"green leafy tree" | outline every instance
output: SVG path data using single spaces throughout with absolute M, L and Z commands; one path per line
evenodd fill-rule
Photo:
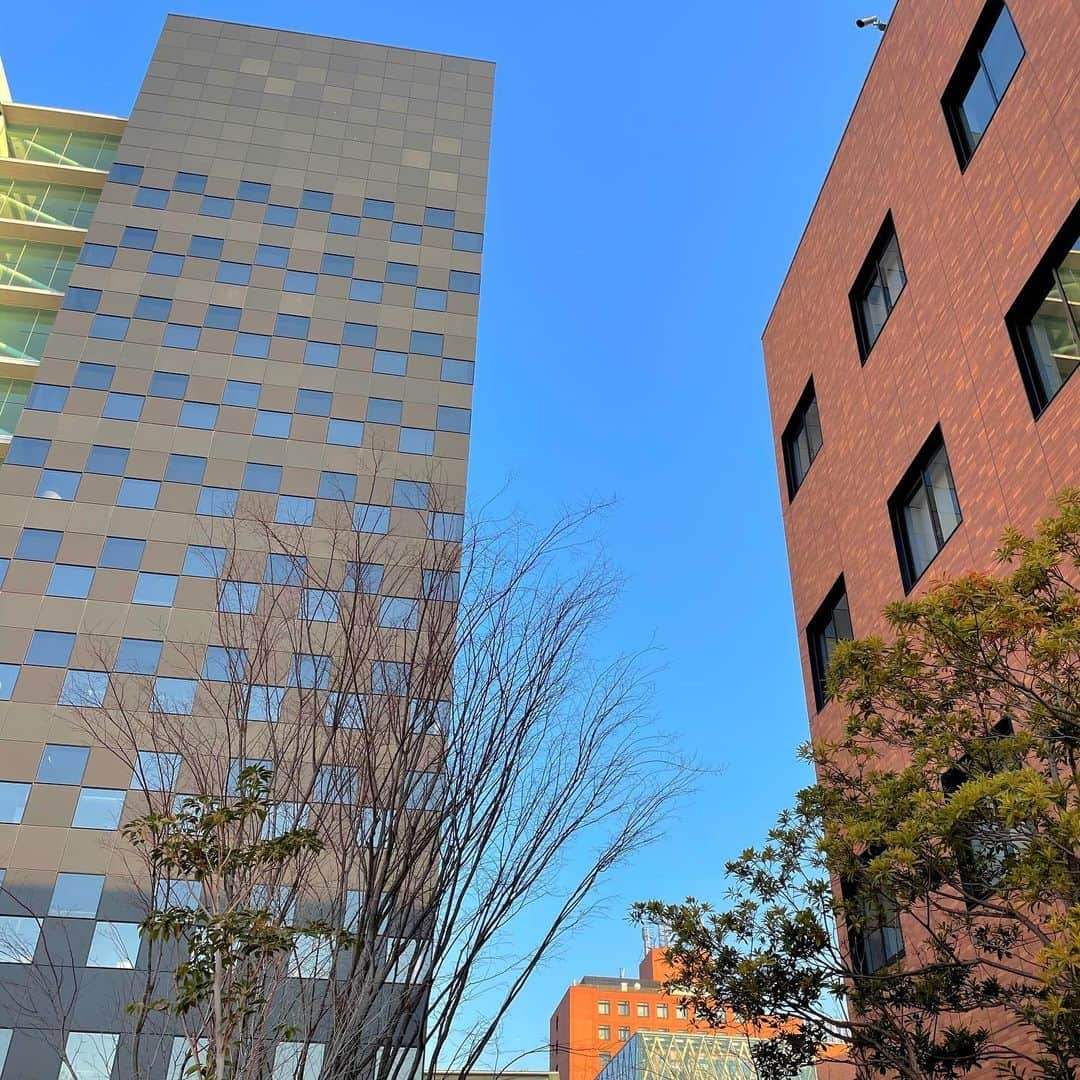
M 790 1022 L 758 1052 L 770 1077 L 810 1060 L 824 1040 L 846 1041 L 854 1062 L 870 1072 L 893 1071 L 905 1077 L 951 1077 L 985 1064 L 1016 1077 L 1072 1080 L 1080 1059 L 1080 597 L 1080 493 L 1066 490 L 1058 498 L 1058 511 L 1028 535 L 1010 529 L 1001 540 L 995 573 L 969 573 L 886 609 L 890 635 L 840 644 L 829 672 L 829 694 L 846 717 L 836 737 L 805 748 L 819 782 L 803 791 L 761 849 L 748 851 L 728 866 L 734 887 L 719 910 L 697 903 L 640 905 L 635 915 L 666 923 L 673 931 L 672 960 L 706 1023 L 725 1004 L 748 1016 L 771 1015 Z

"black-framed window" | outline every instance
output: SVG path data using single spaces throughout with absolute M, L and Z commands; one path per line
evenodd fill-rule
M 815 700 L 818 711 L 827 703 L 826 679 L 830 663 L 837 644 L 844 640 L 850 640 L 854 637 L 844 579 L 842 574 L 827 596 L 807 628 L 807 634 Z
M 1026 286 L 1011 308 L 1007 320 L 1034 416 L 1038 417 L 1049 404 L 1080 365 L 1080 203 L 1078 203 Z
M 905 952 L 903 937 L 897 905 L 894 898 L 865 880 L 847 880 L 842 883 L 847 919 L 847 936 L 854 970 L 860 975 L 870 976 L 901 959 Z
M 886 216 L 851 290 L 849 296 L 860 353 L 861 362 L 865 362 L 906 285 L 907 279 L 891 211 Z
M 789 500 L 794 497 L 823 443 L 821 424 L 814 386 L 812 377 L 808 383 L 782 435 L 782 447 L 788 488 Z
M 1025 54 L 1024 48 L 1007 5 L 1001 0 L 989 0 L 978 21 L 942 98 L 942 105 L 961 170 L 965 169 L 995 113 Z
M 911 589 L 962 522 L 962 515 L 944 441 L 940 427 L 936 427 L 889 500 L 889 506 L 905 589 Z

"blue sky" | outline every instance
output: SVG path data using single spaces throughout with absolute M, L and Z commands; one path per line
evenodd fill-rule
M 499 0 L 411 0 L 388 3 L 191 0 L 187 13 L 494 59 L 498 66 L 470 482 L 476 501 L 510 483 L 512 501 L 540 519 L 581 498 L 616 498 L 606 529 L 609 554 L 630 578 L 606 646 L 631 649 L 654 641 L 662 650 L 656 702 L 662 725 L 681 732 L 687 750 L 722 771 L 682 811 L 666 839 L 612 881 L 607 916 L 577 935 L 531 983 L 500 1040 L 506 1058 L 546 1041 L 548 1017 L 570 980 L 636 968 L 641 942 L 622 914 L 634 898 L 716 894 L 723 861 L 758 838 L 806 775 L 793 753 L 807 730 L 760 347 L 760 333 L 881 35 L 854 27 L 854 17 L 889 12 L 883 0 L 804 0 L 797 4 L 692 0 L 659 8 L 632 0 L 554 1 L 531 7 Z M 49 7 L 48 33 L 7 37 L 4 59 L 16 100 L 126 114 L 168 8 L 157 0 L 108 0 L 105 6 L 59 0 Z M 546 1068 L 543 1054 L 527 1064 Z

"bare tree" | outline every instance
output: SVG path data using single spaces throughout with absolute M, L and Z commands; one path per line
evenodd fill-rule
M 376 505 L 377 481 L 361 504 L 344 477 L 341 497 L 309 528 L 276 521 L 270 500 L 252 499 L 242 517 L 212 520 L 204 545 L 189 550 L 182 620 L 172 615 L 164 676 L 115 671 L 116 640 L 100 639 L 96 666 L 109 673 L 107 694 L 75 703 L 86 732 L 132 769 L 134 780 L 125 814 L 128 842 L 120 845 L 145 932 L 121 1049 L 123 1075 L 148 1076 L 175 1044 L 195 1076 L 240 1080 L 269 1076 L 394 1080 L 474 1067 L 533 970 L 588 910 L 606 873 L 657 837 L 667 812 L 691 782 L 692 771 L 657 733 L 648 711 L 647 674 L 640 653 L 600 663 L 594 656 L 596 633 L 609 615 L 619 584 L 589 535 L 596 510 L 569 512 L 543 532 L 512 520 L 471 523 L 431 502 L 440 485 L 399 480 L 394 489 L 394 537 L 387 536 L 390 507 Z M 211 967 L 193 991 L 195 923 Z M 66 994 L 49 990 L 58 1015 L 40 1027 L 65 1035 Z M 54 987 L 57 974 L 46 964 L 37 977 Z M 247 782 L 255 775 L 268 779 L 262 796 Z

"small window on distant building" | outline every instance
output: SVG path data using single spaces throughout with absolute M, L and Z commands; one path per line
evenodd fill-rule
M 849 295 L 857 336 L 861 361 L 865 362 L 906 284 L 906 275 L 891 211 L 886 217 Z
M 823 708 L 827 700 L 826 675 L 838 641 L 853 639 L 853 633 L 844 580 L 841 576 L 808 626 L 807 634 L 816 705 L 819 710 Z
M 638 1002 L 636 1008 L 637 1017 L 647 1017 L 650 1015 L 650 1011 L 648 1003 L 644 1003 Z
M 618 1039 L 623 1042 L 628 1041 L 630 1037 L 630 1027 L 623 1026 L 618 1028 Z
M 910 591 L 962 521 L 956 490 L 940 428 L 935 428 L 913 464 L 898 486 L 889 503 L 905 589 Z
M 1080 204 L 1079 202 L 1009 313 L 1008 323 L 1033 412 L 1037 418 L 1049 404 L 1080 365 Z
M 611 1030 L 610 1026 L 604 1025 L 600 1025 L 598 1028 L 598 1037 L 600 1041 L 609 1041 L 611 1038 Z
M 688 1019 L 688 1006 L 684 1004 L 676 1005 L 676 1016 L 680 1019 Z
M 611 1009 L 609 1001 L 598 1001 L 598 1013 L 601 1015 L 610 1015 Z
M 897 906 L 893 898 L 868 884 L 848 880 L 841 884 L 847 910 L 847 933 L 855 969 L 864 976 L 871 975 L 903 957 L 904 945 Z
M 961 170 L 966 167 L 985 132 L 1024 56 L 1025 51 L 1007 5 L 1001 0 L 989 0 L 980 17 L 943 96 L 942 103 Z
M 789 495 L 789 499 L 794 497 L 823 444 L 821 424 L 812 377 L 782 435 L 782 447 Z
M 656 1017 L 659 1019 L 668 1019 L 669 1015 L 669 1006 L 665 1003 L 657 1003 L 656 1008 Z
M 600 1052 L 599 1057 L 600 1062 L 601 1066 L 605 1066 L 610 1062 L 611 1058 L 611 1054 L 608 1052 Z
M 630 1003 L 627 1001 L 619 1001 L 617 1008 L 619 1016 L 630 1016 Z

